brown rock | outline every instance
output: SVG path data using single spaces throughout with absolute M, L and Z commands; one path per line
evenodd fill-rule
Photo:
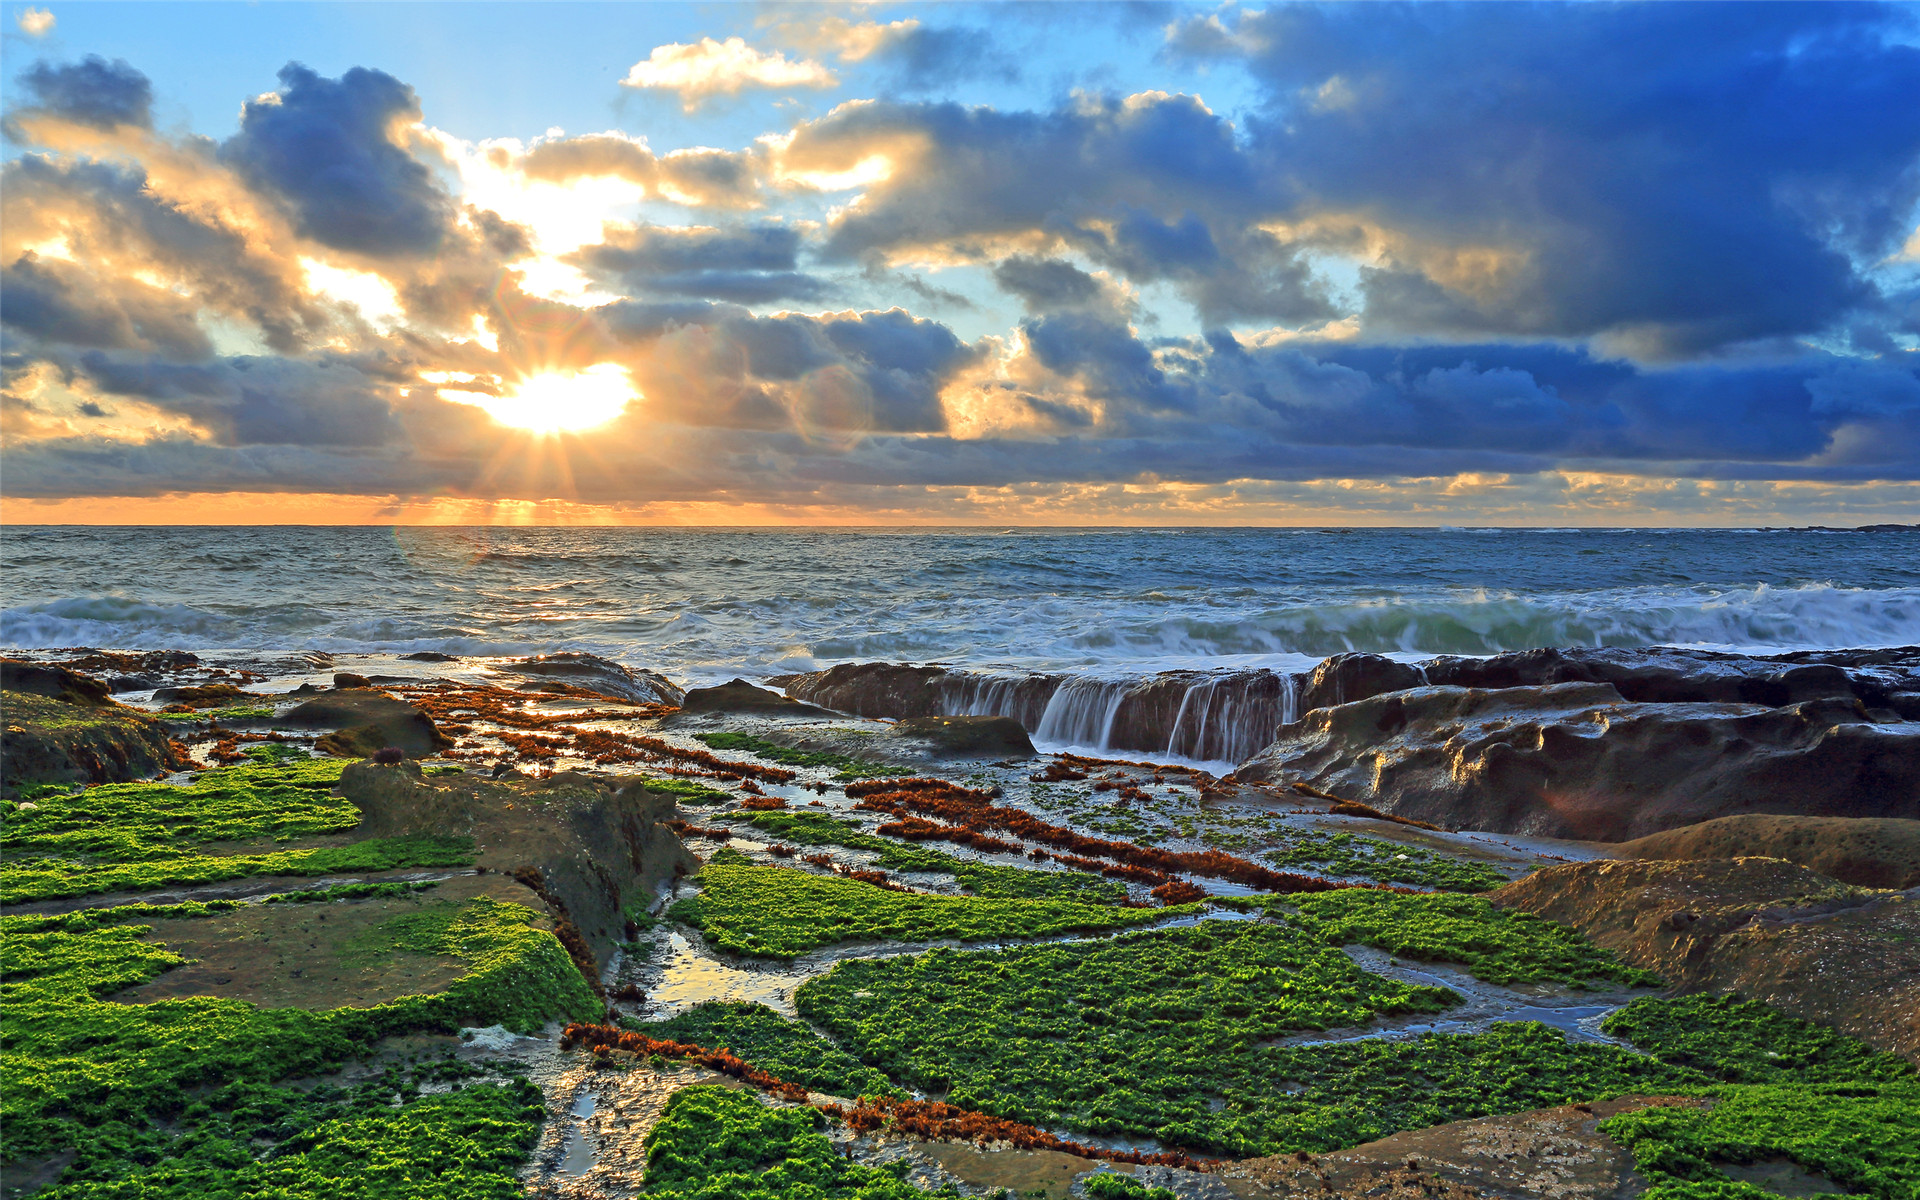
M 1331 1154 L 1271 1156 L 1222 1165 L 1214 1175 L 1242 1197 L 1372 1197 L 1378 1199 L 1444 1196 L 1464 1200 L 1622 1200 L 1645 1191 L 1646 1182 L 1635 1170 L 1631 1154 L 1598 1129 L 1600 1124 L 1613 1116 L 1654 1106 L 1701 1105 L 1700 1099 L 1671 1097 L 1632 1097 L 1463 1121 L 1407 1132 Z
M 927 716 L 900 721 L 891 730 L 891 736 L 927 743 L 938 756 L 974 758 L 1022 758 L 1035 756 L 1036 751 L 1024 728 L 1011 717 L 979 716 Z
M 399 748 L 411 757 L 427 756 L 452 747 L 453 741 L 445 736 L 423 712 L 393 695 L 373 689 L 347 689 L 324 693 L 305 702 L 279 718 L 280 722 L 295 728 L 333 728 L 336 733 L 320 740 L 319 747 L 325 752 L 361 758 L 391 745 Z
M 0 659 L 0 689 L 42 696 L 85 707 L 115 707 L 105 683 L 59 666 L 32 663 L 15 659 Z
M 89 783 L 128 782 L 188 768 L 191 764 L 185 750 L 162 724 L 133 709 L 116 705 L 74 704 L 36 693 L 0 690 L 0 783 L 13 787 L 31 783 Z
M 737 678 L 723 685 L 687 690 L 681 704 L 681 713 L 746 713 L 775 716 L 828 716 L 826 710 L 753 685 L 742 679 Z
M 1305 784 L 1393 814 L 1459 828 L 1620 842 L 1734 813 L 1920 819 L 1920 724 L 1871 722 L 1856 701 L 1814 700 L 1779 708 L 1740 704 L 1630 704 L 1608 684 L 1568 683 L 1487 690 L 1439 686 L 1416 688 L 1313 711 L 1279 730 L 1274 744 L 1237 771 L 1241 779 Z
M 1869 887 L 1903 889 L 1920 886 L 1920 820 L 1858 817 L 1816 817 L 1737 815 L 1710 820 L 1612 846 L 1610 854 L 1618 859 L 1697 860 L 1758 856 L 1785 859 L 1842 882 Z
M 793 677 L 784 690 L 791 697 L 840 712 L 858 716 L 897 719 L 934 715 L 944 712 L 934 683 L 947 673 L 944 667 L 881 663 L 841 664 L 823 671 L 806 673 Z
M 679 704 L 683 691 L 656 672 L 633 669 L 595 655 L 575 652 L 564 652 L 501 663 L 497 669 L 501 672 L 526 676 L 538 681 L 547 681 L 596 692 L 609 697 L 644 704 L 656 703 Z
M 497 781 L 473 774 L 424 779 L 416 762 L 387 767 L 364 762 L 350 765 L 343 771 L 338 791 L 363 813 L 356 837 L 389 837 L 423 833 L 473 836 L 479 846 L 478 866 L 510 874 L 530 868 L 539 874 L 542 890 L 573 924 L 601 964 L 625 937 L 626 908 L 650 903 L 659 884 L 698 869 L 698 862 L 663 822 L 674 817 L 675 798 L 635 780 L 616 792 L 606 781 L 569 771 L 538 781 L 515 776 Z
M 1920 895 L 1845 885 L 1802 866 L 1767 857 L 1693 862 L 1603 861 L 1549 867 L 1487 895 L 1490 902 L 1569 925 L 1633 965 L 1657 972 L 1680 992 L 1729 992 L 1766 1002 L 1794 1015 L 1845 1031 L 1875 1046 L 1920 1061 Z

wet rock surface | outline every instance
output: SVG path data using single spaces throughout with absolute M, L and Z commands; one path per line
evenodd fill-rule
M 34 663 L 11 659 L 0 659 L 0 690 L 36 695 L 78 706 L 99 708 L 114 706 L 107 684 L 97 679 L 60 666 Z
M 683 714 L 732 713 L 749 713 L 777 716 L 830 716 L 826 710 L 811 704 L 807 704 L 736 678 L 728 683 L 712 687 L 691 689 L 686 692 L 680 706 Z
M 1036 752 L 1025 730 L 1017 721 L 1007 717 L 965 717 L 929 716 L 912 718 L 898 722 L 891 731 L 894 738 L 927 744 L 937 756 L 958 758 L 975 757 L 1000 758 L 1033 756 Z
M 390 766 L 364 762 L 347 766 L 338 791 L 362 811 L 361 836 L 386 837 L 426 831 L 474 837 L 479 868 L 512 875 L 573 924 L 602 967 L 626 936 L 627 909 L 645 907 L 662 884 L 698 867 L 677 836 L 664 823 L 674 817 L 674 798 L 634 780 L 623 785 L 569 771 L 548 778 L 495 780 L 476 775 L 425 778 L 414 762 Z
M 321 748 L 346 756 L 367 757 L 389 746 L 397 747 L 410 757 L 422 757 L 453 747 L 453 741 L 444 735 L 427 715 L 394 695 L 372 688 L 357 686 L 320 694 L 279 716 L 278 723 L 295 728 L 335 730 L 334 734 Z
M 1870 1044 L 1920 1062 L 1920 893 L 1858 888 L 1779 859 L 1742 858 L 1699 862 L 1603 861 L 1550 867 L 1488 895 L 1492 903 L 1569 925 L 1633 965 L 1657 972 L 1681 991 L 1730 992 L 1767 1002 L 1789 1013 L 1851 1033 Z
M 185 750 L 162 724 L 133 709 L 121 707 L 100 696 L 103 703 L 74 704 L 36 692 L 0 690 L 0 782 L 13 787 L 34 783 L 90 784 L 141 780 L 184 768 L 189 763 Z
M 1237 772 L 1242 780 L 1299 781 L 1390 813 L 1452 827 L 1621 842 L 1674 827 L 1739 813 L 1920 819 L 1920 723 L 1874 723 L 1853 700 L 1810 700 L 1780 708 L 1730 703 L 1629 704 L 1609 683 L 1565 683 L 1497 689 L 1422 687 L 1314 711 L 1279 730 L 1274 744 Z
M 631 668 L 598 656 L 575 652 L 563 652 L 498 663 L 494 669 L 506 674 L 528 677 L 531 682 L 523 686 L 525 690 L 542 690 L 542 684 L 559 685 L 558 690 L 574 687 L 633 702 L 679 704 L 683 691 L 657 672 Z

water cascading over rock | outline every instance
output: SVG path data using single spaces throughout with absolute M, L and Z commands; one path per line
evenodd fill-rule
M 788 679 L 786 692 L 794 698 L 857 715 L 898 719 L 937 715 L 1013 717 L 1040 743 L 1105 752 L 1143 752 L 1219 762 L 1240 762 L 1270 743 L 1276 725 L 1296 719 L 1301 683 L 1290 674 L 1265 670 L 1218 673 L 1183 671 L 1128 678 L 1049 674 L 1003 675 L 894 664 L 848 664 Z

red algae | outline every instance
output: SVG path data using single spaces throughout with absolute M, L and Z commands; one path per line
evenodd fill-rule
M 883 1131 L 936 1141 L 964 1141 L 979 1144 L 1007 1144 L 1020 1149 L 1050 1150 L 1088 1159 L 1139 1165 L 1157 1165 L 1205 1171 L 1213 1164 L 1177 1152 L 1148 1153 L 1109 1149 L 1072 1142 L 1031 1125 L 1005 1120 L 942 1102 L 862 1096 L 851 1106 L 823 1102 L 812 1107 L 861 1134 Z M 575 1022 L 566 1026 L 560 1037 L 561 1049 L 585 1048 L 602 1060 L 617 1054 L 643 1058 L 657 1057 L 693 1062 L 785 1100 L 805 1104 L 811 1095 L 807 1088 L 754 1067 L 726 1049 L 712 1049 L 603 1025 Z

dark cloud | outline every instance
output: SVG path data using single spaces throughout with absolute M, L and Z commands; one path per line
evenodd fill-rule
M 310 333 L 327 325 L 327 317 L 304 292 L 298 266 L 274 257 L 244 230 L 225 225 L 217 209 L 177 204 L 151 186 L 141 166 L 88 160 L 60 160 L 29 153 L 0 167 L 0 209 L 9 232 L 33 243 L 40 236 L 59 236 L 97 279 L 150 312 L 145 285 L 126 277 L 136 270 L 150 270 L 179 285 L 200 307 L 253 325 L 273 350 L 292 353 L 301 349 Z M 176 353 L 186 352 L 183 332 L 169 338 Z M 123 303 L 102 295 L 101 305 Z M 155 303 L 186 305 L 154 297 Z
M 212 354 L 211 344 L 195 320 L 197 304 L 172 292 L 132 280 L 103 281 L 79 266 L 57 260 L 42 260 L 30 251 L 0 273 L 0 323 L 43 342 L 95 348 L 158 351 L 174 359 L 198 359 Z
M 58 65 L 37 62 L 19 78 L 38 102 L 37 111 L 104 129 L 125 125 L 150 128 L 153 90 L 147 77 L 124 60 L 109 61 L 91 54 L 78 63 Z
M 90 350 L 66 366 L 106 395 L 138 399 L 192 420 L 206 430 L 214 444 L 232 447 L 279 445 L 363 448 L 393 445 L 400 431 L 392 412 L 393 388 L 346 363 L 258 357 L 236 357 L 199 365 L 171 364 L 149 359 L 132 359 Z
M 960 370 L 978 361 L 982 351 L 962 341 L 944 326 L 898 310 L 820 315 L 787 314 L 759 317 L 715 309 L 699 320 L 658 324 L 650 358 L 639 365 L 639 380 L 654 417 L 699 426 L 768 430 L 790 429 L 871 433 L 925 433 L 946 429 L 946 417 L 940 394 Z
M 1004 289 L 1020 297 L 1030 310 L 1040 312 L 1087 306 L 1100 299 L 1105 292 L 1101 282 L 1068 262 L 1016 254 L 997 264 L 993 272 L 996 282 Z
M 568 259 L 595 276 L 631 294 L 716 299 L 751 305 L 781 299 L 817 299 L 829 291 L 824 281 L 795 270 L 800 237 L 798 230 L 776 224 L 731 229 L 639 227 L 609 234 L 604 242 L 583 249 Z
M 886 90 L 903 93 L 925 92 L 966 79 L 991 79 L 1007 82 L 1017 81 L 1021 75 L 1017 62 L 1003 49 L 989 30 L 961 27 L 932 27 L 917 25 L 891 36 L 869 61 L 886 66 L 890 72 L 883 85 Z
M 824 248 L 828 257 L 850 258 L 914 247 L 931 247 L 966 255 L 991 258 L 1004 240 L 1052 239 L 1137 282 L 1169 281 L 1188 297 L 1208 326 L 1253 318 L 1305 324 L 1337 316 L 1325 288 L 1299 256 L 1300 248 L 1256 227 L 1263 213 L 1279 210 L 1290 193 L 1283 171 L 1242 151 L 1232 126 L 1192 97 L 1145 94 L 1125 100 L 1082 98 L 1070 109 L 1042 114 L 881 102 L 847 107 L 800 129 L 789 152 L 796 162 L 849 167 L 877 147 L 912 147 L 913 161 L 835 221 Z
M 243 106 L 240 132 L 223 146 L 220 154 L 256 186 L 281 196 L 293 210 L 302 233 L 334 248 L 373 255 L 424 255 L 437 250 L 445 238 L 456 207 L 428 169 L 394 139 L 399 127 L 420 120 L 420 103 L 411 88 L 383 72 L 355 67 L 333 81 L 295 62 L 280 70 L 281 92 Z
M 1228 30 L 1215 18 L 1190 18 L 1172 41 L 1176 53 L 1241 59 L 1268 88 L 1269 107 L 1249 123 L 1248 154 L 1285 168 L 1300 194 L 1288 217 L 1328 215 L 1390 231 L 1389 259 L 1364 275 L 1368 325 L 1415 335 L 1611 336 L 1640 353 L 1683 356 L 1734 342 L 1814 332 L 1878 299 L 1861 266 L 1884 258 L 1904 235 L 1920 190 L 1920 53 L 1912 43 L 1911 10 L 1856 4 L 1777 5 L 1283 6 L 1241 16 Z
M 872 251 L 918 246 L 970 248 L 1034 232 L 1075 235 L 1088 226 L 1146 212 L 1174 222 L 1189 212 L 1250 219 L 1277 185 L 1237 148 L 1232 127 L 1190 96 L 1143 96 L 1131 101 L 1085 98 L 1074 107 L 1049 113 L 1007 112 L 951 104 L 870 103 L 846 106 L 798 129 L 787 157 L 803 169 L 848 170 L 878 148 L 898 147 L 914 156 L 909 169 L 900 169 L 834 222 L 824 249 L 829 257 L 858 258 Z

